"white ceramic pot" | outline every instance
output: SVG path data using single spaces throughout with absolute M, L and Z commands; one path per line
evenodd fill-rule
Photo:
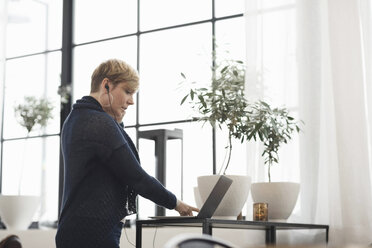
M 193 189 L 195 202 L 196 203 L 196 207 L 200 209 L 201 209 L 201 208 L 203 204 L 203 202 L 200 195 L 198 187 L 194 187 Z
M 284 221 L 288 219 L 292 212 L 296 204 L 299 193 L 300 187 L 300 183 L 284 182 L 272 182 L 268 183 L 252 183 L 251 188 L 252 199 L 256 203 L 268 203 L 268 217 L 269 221 Z
M 0 195 L 0 214 L 2 222 L 4 223 L 7 229 L 14 230 L 26 230 L 32 222 L 32 219 L 40 203 L 40 196 L 12 195 Z
M 236 219 L 243 207 L 247 199 L 250 188 L 251 183 L 251 179 L 249 176 L 233 175 L 225 175 L 229 178 L 233 180 L 233 182 L 227 192 L 222 201 L 216 210 L 213 216 L 215 218 Z M 199 194 L 200 194 L 201 203 L 204 204 L 204 203 L 215 185 L 220 176 L 218 175 L 210 175 L 208 176 L 201 176 L 197 178 Z M 196 197 L 196 203 L 198 200 Z

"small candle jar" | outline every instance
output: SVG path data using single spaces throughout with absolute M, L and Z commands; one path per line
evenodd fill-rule
M 267 221 L 268 219 L 268 204 L 266 203 L 254 203 L 253 206 L 253 220 L 256 221 Z

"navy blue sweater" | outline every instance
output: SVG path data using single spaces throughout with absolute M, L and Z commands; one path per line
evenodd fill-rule
M 134 144 L 121 126 L 103 110 L 99 102 L 92 97 L 87 96 L 77 101 L 63 126 L 61 139 L 65 173 L 64 178 L 64 191 L 56 239 L 57 248 L 99 247 L 125 216 L 136 212 L 136 195 L 139 194 L 157 204 L 170 209 L 176 208 L 176 196 L 164 188 L 159 181 L 149 175 L 141 168 L 139 158 Z

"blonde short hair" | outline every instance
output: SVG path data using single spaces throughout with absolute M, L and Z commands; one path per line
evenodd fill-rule
M 130 84 L 132 90 L 137 91 L 139 84 L 139 76 L 136 70 L 131 67 L 130 65 L 123 61 L 118 59 L 109 59 L 98 66 L 94 71 L 91 77 L 91 93 L 98 92 L 101 82 L 106 78 L 116 87 L 120 83 L 125 82 Z

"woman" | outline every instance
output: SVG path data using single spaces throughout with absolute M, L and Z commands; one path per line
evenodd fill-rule
M 176 210 L 182 215 L 193 215 L 192 211 L 200 211 L 196 208 L 192 207 L 177 199 L 175 195 L 166 189 L 154 178 L 148 175 L 141 167 L 137 151 L 132 141 L 123 128 L 122 120 L 128 107 L 134 104 L 133 96 L 138 88 L 139 77 L 136 71 L 123 61 L 113 59 L 105 62 L 98 66 L 92 75 L 90 95 L 82 98 L 75 103 L 71 112 L 63 125 L 61 139 L 65 171 L 64 180 L 64 191 L 56 239 L 57 248 L 93 247 L 102 248 L 118 248 L 122 229 L 122 219 L 126 216 L 136 212 L 136 199 L 137 193 L 163 207 Z

